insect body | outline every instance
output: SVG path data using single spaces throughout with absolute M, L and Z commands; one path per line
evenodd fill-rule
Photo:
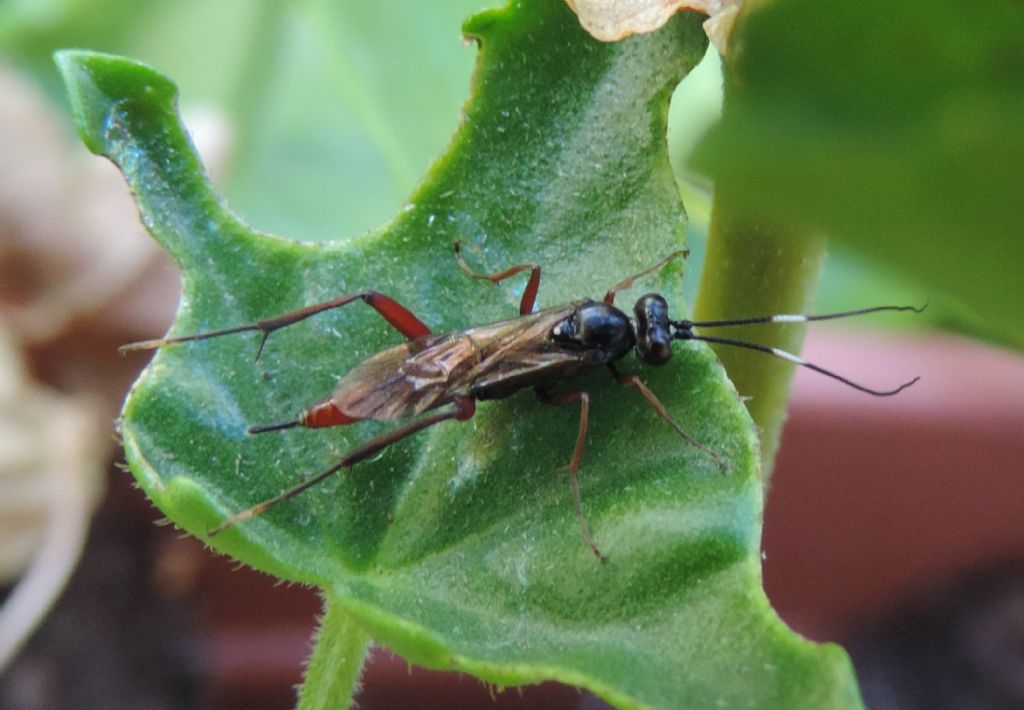
M 635 302 L 632 318 L 614 305 L 616 294 L 685 252 L 674 252 L 651 268 L 624 280 L 608 291 L 601 302 L 587 299 L 533 312 L 542 269 L 534 264 L 519 264 L 497 274 L 477 274 L 466 265 L 457 242 L 454 249 L 460 267 L 472 278 L 497 282 L 524 271 L 530 271 L 518 318 L 437 335 L 399 303 L 374 290 L 351 294 L 256 322 L 215 331 L 130 345 L 124 349 L 147 349 L 248 331 L 262 332 L 257 358 L 270 333 L 316 314 L 360 299 L 372 307 L 408 340 L 372 356 L 342 376 L 331 395 L 305 409 L 296 419 L 249 428 L 253 434 L 297 427 L 321 428 L 348 424 L 367 419 L 409 422 L 356 446 L 331 467 L 268 500 L 231 517 L 208 534 L 213 535 L 298 494 L 344 468 L 348 468 L 408 436 L 448 419 L 467 420 L 474 415 L 476 401 L 503 398 L 532 387 L 542 402 L 553 404 L 580 404 L 580 420 L 576 442 L 568 468 L 575 510 L 583 538 L 599 559 L 604 559 L 590 532 L 582 512 L 578 479 L 588 424 L 589 398 L 587 391 L 557 389 L 566 379 L 606 366 L 619 383 L 636 388 L 678 434 L 724 469 L 725 461 L 685 431 L 637 376 L 620 372 L 614 364 L 632 351 L 646 364 L 663 365 L 670 360 L 673 340 L 703 340 L 763 351 L 810 368 L 870 394 L 887 397 L 915 383 L 917 378 L 892 390 L 880 391 L 867 388 L 785 352 L 752 343 L 698 334 L 694 329 L 755 323 L 821 320 L 884 310 L 918 310 L 908 307 L 886 306 L 823 316 L 773 316 L 725 321 L 701 322 L 670 319 L 667 302 L 660 294 L 646 294 Z

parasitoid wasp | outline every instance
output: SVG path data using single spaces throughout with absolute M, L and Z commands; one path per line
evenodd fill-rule
M 912 306 L 880 306 L 820 315 L 777 315 L 702 322 L 670 319 L 666 298 L 653 292 L 642 296 L 635 302 L 632 318 L 613 304 L 617 293 L 687 252 L 675 251 L 650 268 L 626 278 L 607 291 L 602 301 L 583 299 L 533 312 L 541 276 L 541 266 L 526 262 L 492 274 L 477 273 L 464 261 L 459 242 L 454 243 L 456 263 L 471 278 L 497 283 L 522 272 L 530 272 L 519 306 L 519 317 L 463 330 L 435 333 L 400 303 L 375 290 L 360 291 L 246 324 L 195 334 L 124 345 L 123 350 L 151 349 L 250 331 L 263 333 L 256 356 L 260 356 L 271 333 L 315 315 L 360 300 L 375 309 L 407 341 L 373 355 L 341 377 L 331 395 L 305 409 L 293 420 L 249 427 L 250 435 L 299 427 L 320 428 L 344 425 L 367 419 L 392 421 L 414 418 L 409 422 L 354 447 L 333 465 L 273 497 L 235 514 L 207 533 L 212 536 L 297 495 L 335 473 L 371 457 L 396 442 L 446 420 L 468 420 L 474 415 L 477 401 L 504 398 L 531 387 L 542 402 L 555 405 L 578 404 L 581 410 L 578 431 L 568 470 L 574 507 L 584 541 L 600 560 L 604 560 L 583 515 L 578 478 L 588 427 L 590 394 L 583 390 L 555 390 L 559 383 L 600 367 L 606 367 L 618 383 L 635 388 L 670 427 L 724 470 L 726 462 L 683 429 L 639 376 L 620 372 L 615 363 L 633 350 L 642 362 L 660 367 L 671 359 L 673 341 L 694 340 L 750 349 L 788 360 L 873 396 L 891 396 L 916 383 L 917 377 L 891 390 L 878 390 L 867 387 L 786 351 L 736 339 L 700 334 L 694 330 L 764 323 L 797 323 L 835 319 L 885 311 L 922 311 Z

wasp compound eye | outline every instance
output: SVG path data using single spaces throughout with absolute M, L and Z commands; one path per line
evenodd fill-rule
M 647 364 L 660 365 L 667 363 L 671 357 L 671 333 L 669 328 L 668 305 L 664 298 L 656 294 L 647 294 L 638 299 L 634 307 L 637 326 L 637 338 L 636 349 L 638 357 Z

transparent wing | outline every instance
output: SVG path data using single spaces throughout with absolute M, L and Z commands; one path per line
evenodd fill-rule
M 565 352 L 548 337 L 552 326 L 571 313 L 574 303 L 524 317 L 455 332 L 426 336 L 380 352 L 355 367 L 339 381 L 333 395 L 334 404 L 350 417 L 365 419 L 394 420 L 416 415 L 449 402 L 457 395 L 469 393 L 474 384 L 485 383 L 489 387 L 508 382 L 509 392 L 538 383 L 546 369 L 574 361 L 578 356 L 574 353 Z

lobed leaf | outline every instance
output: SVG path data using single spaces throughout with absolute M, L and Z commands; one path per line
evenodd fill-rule
M 330 604 L 308 679 L 307 707 L 337 704 L 331 661 L 360 655 L 338 637 L 354 624 L 416 663 L 468 671 L 503 686 L 550 679 L 580 685 L 623 707 L 734 705 L 795 708 L 857 705 L 857 693 L 848 661 L 839 648 L 809 644 L 788 631 L 769 608 L 760 586 L 761 491 L 756 441 L 748 416 L 709 349 L 689 343 L 664 367 L 643 375 L 688 431 L 730 461 L 727 473 L 675 435 L 638 395 L 599 373 L 573 384 L 594 396 L 582 478 L 583 509 L 609 562 L 601 566 L 580 539 L 563 465 L 568 462 L 579 418 L 575 407 L 550 408 L 525 395 L 482 405 L 469 424 L 447 423 L 388 448 L 382 455 L 210 540 L 218 549 L 277 577 L 323 587 Z M 173 332 L 182 334 L 235 325 L 363 288 L 379 288 L 411 307 L 432 329 L 457 329 L 514 315 L 519 285 L 494 287 L 465 278 L 453 262 L 451 243 L 461 239 L 469 262 L 484 272 L 528 260 L 544 265 L 540 306 L 595 295 L 680 246 L 685 220 L 665 151 L 665 125 L 670 92 L 705 51 L 699 16 L 681 15 L 654 34 L 603 45 L 584 35 L 563 3 L 532 0 L 474 16 L 463 29 L 482 45 L 472 94 L 458 133 L 399 216 L 379 231 L 335 243 L 303 244 L 254 232 L 214 195 L 175 112 L 176 89 L 167 78 L 130 60 L 83 51 L 58 55 L 84 142 L 119 165 L 151 233 L 182 264 L 184 293 Z M 288 418 L 330 392 L 336 379 L 363 358 L 400 339 L 371 310 L 357 304 L 275 333 L 256 362 L 257 335 L 236 335 L 158 351 L 125 403 L 122 430 L 130 466 L 147 493 L 172 520 L 199 537 L 230 514 L 275 494 L 332 463 L 347 448 L 391 427 L 376 421 L 328 431 L 294 430 L 248 437 L 246 427 Z M 636 288 L 660 288 L 679 309 L 679 267 Z

